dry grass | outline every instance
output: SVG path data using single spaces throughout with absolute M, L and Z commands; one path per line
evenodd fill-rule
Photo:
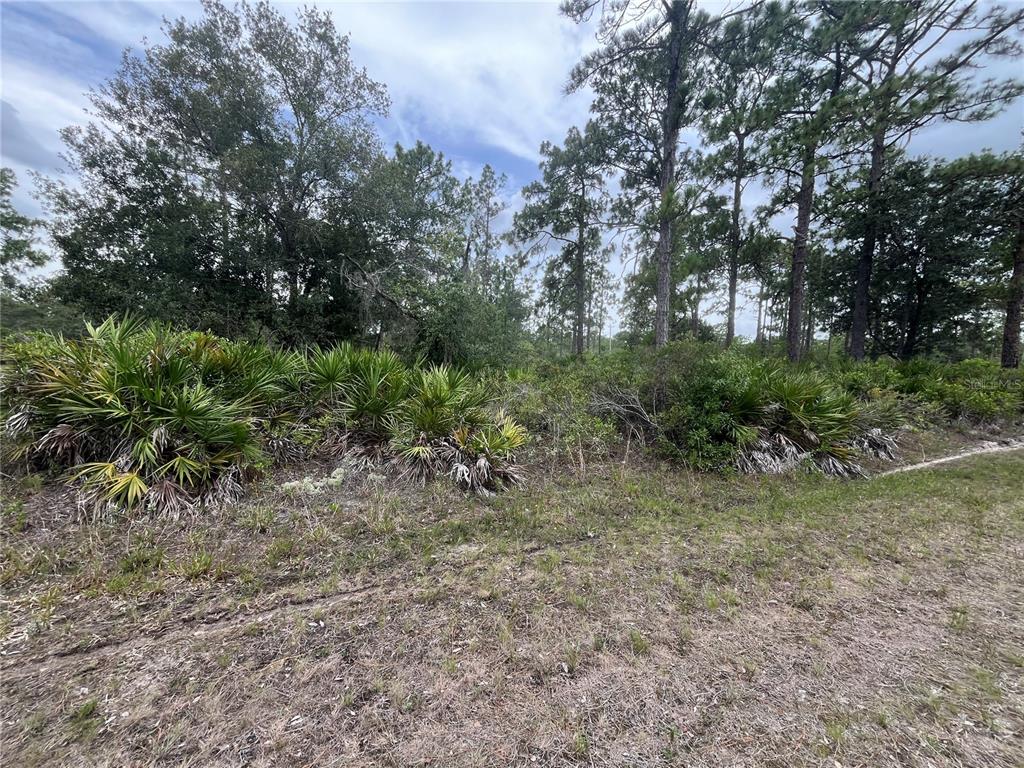
M 270 483 L 243 505 L 202 520 L 74 523 L 60 494 L 47 488 L 5 505 L 2 618 L 3 754 L 8 765 L 329 765 L 874 766 L 884 765 L 1017 766 L 1024 760 L 1024 572 L 1024 499 L 1020 493 L 1024 452 L 980 457 L 933 470 L 851 483 L 817 477 L 711 478 L 660 468 L 590 466 L 585 476 L 534 477 L 525 489 L 480 502 L 439 486 L 418 490 L 350 480 L 316 495 L 288 494 Z

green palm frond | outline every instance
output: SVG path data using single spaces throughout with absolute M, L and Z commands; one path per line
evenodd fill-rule
M 506 416 L 492 413 L 490 394 L 470 373 L 447 366 L 407 366 L 394 352 L 339 345 L 300 352 L 276 349 L 266 344 L 224 340 L 203 332 L 187 332 L 129 317 L 90 325 L 83 340 L 42 334 L 4 349 L 5 455 L 41 463 L 45 460 L 69 469 L 74 479 L 92 497 L 118 506 L 172 509 L 235 497 L 239 482 L 267 463 L 267 455 L 299 456 L 326 440 L 415 464 L 420 477 L 448 473 L 447 466 L 483 460 L 494 464 L 494 471 L 472 475 L 491 486 L 499 476 L 525 438 L 525 431 Z

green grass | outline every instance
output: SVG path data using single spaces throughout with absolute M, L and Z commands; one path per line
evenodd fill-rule
M 197 580 L 211 575 L 214 570 L 214 563 L 213 554 L 204 550 L 196 552 L 182 563 L 180 567 L 183 575 L 190 580 Z
M 641 656 L 646 655 L 650 652 L 651 642 L 645 635 L 638 630 L 634 629 L 628 633 L 628 640 L 630 649 L 635 656 Z
M 448 512 L 442 519 L 418 521 L 416 508 L 366 514 L 342 557 L 347 571 L 374 570 L 404 561 L 414 568 L 430 567 L 441 551 L 458 546 L 482 547 L 511 556 L 527 543 L 535 551 L 530 564 L 554 585 L 564 572 L 582 570 L 567 558 L 578 553 L 600 560 L 607 545 L 641 551 L 653 540 L 708 546 L 713 556 L 699 558 L 700 570 L 680 574 L 664 587 L 674 593 L 679 604 L 691 610 L 698 601 L 710 610 L 739 607 L 743 597 L 729 582 L 739 572 L 766 582 L 789 577 L 801 584 L 797 604 L 811 611 L 833 591 L 827 573 L 834 558 L 897 563 L 910 549 L 928 550 L 930 530 L 936 526 L 962 522 L 979 537 L 994 532 L 988 510 L 1018 503 L 1014 489 L 1024 466 L 1022 454 L 1009 454 L 942 468 L 856 481 L 829 479 L 816 474 L 798 474 L 785 477 L 708 477 L 661 467 L 607 465 L 584 482 L 571 478 L 538 479 L 531 487 L 487 500 L 447 498 Z M 594 606 L 594 597 L 569 586 L 558 598 L 582 610 Z M 288 547 L 282 540 L 270 548 L 280 556 Z M 799 572 L 787 573 L 798 562 Z
M 970 620 L 968 607 L 964 605 L 956 605 L 951 610 L 949 624 L 951 629 L 957 632 L 965 632 L 969 626 Z
M 119 569 L 122 574 L 129 575 L 145 574 L 159 569 L 164 559 L 164 552 L 162 548 L 148 545 L 141 545 L 130 551 L 120 562 Z
M 99 726 L 101 719 L 98 709 L 98 701 L 94 698 L 90 698 L 72 712 L 70 719 L 73 733 L 80 739 L 89 739 L 94 736 Z

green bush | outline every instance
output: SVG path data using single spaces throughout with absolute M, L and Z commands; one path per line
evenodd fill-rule
M 753 436 L 743 429 L 742 415 L 750 406 L 744 401 L 751 388 L 751 366 L 737 358 L 723 356 L 709 358 L 701 357 L 687 365 L 675 367 L 666 389 L 663 408 L 658 415 L 659 432 L 656 444 L 663 455 L 679 459 L 699 470 L 717 469 L 733 462 L 740 447 Z
M 403 452 L 413 444 L 443 441 L 459 449 L 458 456 L 450 451 L 429 466 L 430 473 L 447 474 L 464 487 L 489 490 L 516 479 L 514 451 L 525 441 L 525 432 L 515 422 L 491 408 L 491 398 L 469 376 L 449 368 L 407 368 L 393 352 L 358 349 L 348 346 L 292 352 L 134 321 L 109 319 L 78 341 L 43 333 L 5 344 L 2 361 L 5 459 L 66 471 L 94 503 L 172 512 L 237 496 L 243 481 L 263 470 L 274 459 L 291 459 L 329 444 L 368 453 L 380 461 L 402 462 L 408 458 Z M 465 464 L 471 459 L 480 470 L 467 473 Z
M 896 431 L 904 427 L 928 427 L 961 419 L 977 422 L 1020 420 L 1024 407 L 1024 378 L 1019 371 L 1007 371 L 988 360 L 970 360 L 948 365 L 929 360 L 867 362 L 835 361 L 820 365 L 791 365 L 742 346 L 724 353 L 718 345 L 688 341 L 673 343 L 660 350 L 626 350 L 580 361 L 543 363 L 501 379 L 503 398 L 517 418 L 542 439 L 539 444 L 555 458 L 607 453 L 634 438 L 654 447 L 658 454 L 704 471 L 733 466 L 754 471 L 775 471 L 806 462 L 838 475 L 857 471 L 857 454 L 894 455 Z
M 716 345 L 696 342 L 674 343 L 661 350 L 626 350 L 580 361 L 537 364 L 528 370 L 471 374 L 448 366 L 406 365 L 395 353 L 347 346 L 291 351 L 129 320 L 110 319 L 77 340 L 44 333 L 5 341 L 2 360 L 5 459 L 33 468 L 65 471 L 94 503 L 174 512 L 237 496 L 244 482 L 270 465 L 320 452 L 346 453 L 421 480 L 444 475 L 468 490 L 491 492 L 520 479 L 516 456 L 527 442 L 527 429 L 541 437 L 536 447 L 553 461 L 606 455 L 628 442 L 653 447 L 657 453 L 704 471 L 728 467 L 772 472 L 805 463 L 839 474 L 855 473 L 857 452 L 892 453 L 894 428 L 957 419 L 977 421 L 1019 420 L 1024 406 L 1024 377 L 980 359 L 945 365 L 929 360 L 791 366 L 740 348 L 726 353 Z
M 984 360 L 966 360 L 950 366 L 933 367 L 930 375 L 917 392 L 922 398 L 940 404 L 949 417 L 988 422 L 1018 418 L 1024 410 L 1024 381 L 1019 370 L 1008 370 L 1000 368 L 995 362 Z M 922 375 L 915 380 L 915 384 L 921 384 Z
M 903 410 L 908 421 L 959 419 L 975 422 L 989 422 L 1019 419 L 1024 409 L 1024 378 L 1019 370 L 1003 370 L 994 361 L 974 359 L 951 364 L 921 358 L 901 363 L 889 362 L 849 363 L 832 367 L 829 372 L 835 381 L 856 397 L 869 402 L 895 394 L 902 398 Z
M 714 470 L 732 466 L 763 471 L 777 471 L 806 460 L 831 472 L 848 473 L 857 469 L 852 457 L 863 436 L 878 428 L 887 415 L 877 409 L 866 418 L 855 398 L 819 372 L 794 367 L 735 351 L 726 353 L 716 345 L 689 341 L 671 344 L 659 351 L 625 351 L 579 362 L 544 366 L 511 378 L 509 401 L 515 415 L 535 433 L 544 436 L 553 453 L 609 451 L 618 441 L 634 438 L 653 446 L 657 453 L 700 470 Z
M 146 501 L 173 512 L 196 499 L 224 499 L 236 494 L 243 472 L 264 462 L 254 407 L 273 400 L 277 386 L 257 357 L 234 354 L 201 334 L 179 334 L 161 326 L 109 320 L 97 327 L 88 326 L 88 337 L 79 343 L 56 336 L 41 336 L 5 347 L 4 403 L 8 411 L 5 427 L 5 448 L 10 458 L 40 461 L 70 470 L 92 499 L 132 508 Z
M 837 384 L 853 395 L 860 398 L 867 398 L 874 393 L 890 390 L 897 390 L 901 377 L 896 367 L 892 364 L 884 362 L 876 363 L 863 363 L 859 364 L 844 361 L 834 365 L 826 371 L 828 376 Z
M 503 412 L 489 413 L 490 397 L 482 384 L 467 373 L 444 365 L 413 370 L 409 378 L 408 392 L 390 423 L 390 449 L 405 474 L 424 480 L 436 474 L 448 474 L 459 485 L 469 490 L 488 492 L 520 480 L 515 464 L 515 453 L 526 441 L 526 430 Z
M 840 390 L 818 373 L 789 367 L 772 361 L 763 362 L 734 354 L 704 355 L 674 375 L 666 393 L 666 408 L 659 416 L 660 434 L 659 445 L 663 453 L 680 458 L 697 469 L 714 469 L 734 464 L 749 470 L 779 471 L 807 458 L 829 471 L 844 474 L 855 469 L 852 459 L 852 442 L 858 434 L 859 412 L 853 397 Z
M 574 366 L 545 366 L 539 371 L 516 371 L 492 382 L 507 410 L 533 434 L 543 438 L 537 447 L 553 461 L 567 458 L 575 460 L 582 453 L 588 456 L 605 456 L 618 441 L 618 432 L 613 424 L 592 412 L 593 384 L 586 380 L 586 368 Z

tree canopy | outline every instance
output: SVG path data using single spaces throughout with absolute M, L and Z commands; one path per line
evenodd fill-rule
M 782 342 L 790 360 L 803 358 L 819 338 L 850 356 L 994 355 L 998 348 L 1004 365 L 1019 365 L 1022 292 L 1022 152 L 945 159 L 912 154 L 907 141 L 930 124 L 989 120 L 1024 94 L 1021 78 L 989 76 L 989 63 L 1021 55 L 1024 10 L 957 0 L 771 0 L 706 8 L 693 0 L 568 0 L 561 9 L 572 20 L 596 25 L 598 46 L 569 73 L 567 89 L 592 93 L 589 121 L 540 146 L 538 176 L 517 192 L 488 164 L 469 177 L 426 143 L 385 147 L 378 130 L 390 107 L 386 88 L 353 60 L 350 42 L 323 9 L 303 8 L 290 20 L 266 1 L 231 6 L 205 0 L 201 18 L 166 21 L 162 39 L 126 53 L 115 75 L 91 91 L 91 122 L 62 132 L 73 183 L 40 178 L 37 189 L 50 214 L 45 223 L 23 216 L 12 207 L 13 172 L 2 171 L 3 288 L 9 304 L 18 295 L 62 304 L 93 319 L 132 312 L 236 337 L 266 335 L 290 345 L 352 340 L 441 361 L 480 365 L 551 353 L 582 355 L 608 347 L 607 326 L 617 316 L 625 343 L 662 345 L 685 335 L 733 343 L 744 294 L 757 305 L 756 343 Z M 54 256 L 62 269 L 29 290 L 24 277 Z M 622 287 L 607 266 L 615 255 L 626 273 Z M 750 189 L 768 190 L 754 210 Z

